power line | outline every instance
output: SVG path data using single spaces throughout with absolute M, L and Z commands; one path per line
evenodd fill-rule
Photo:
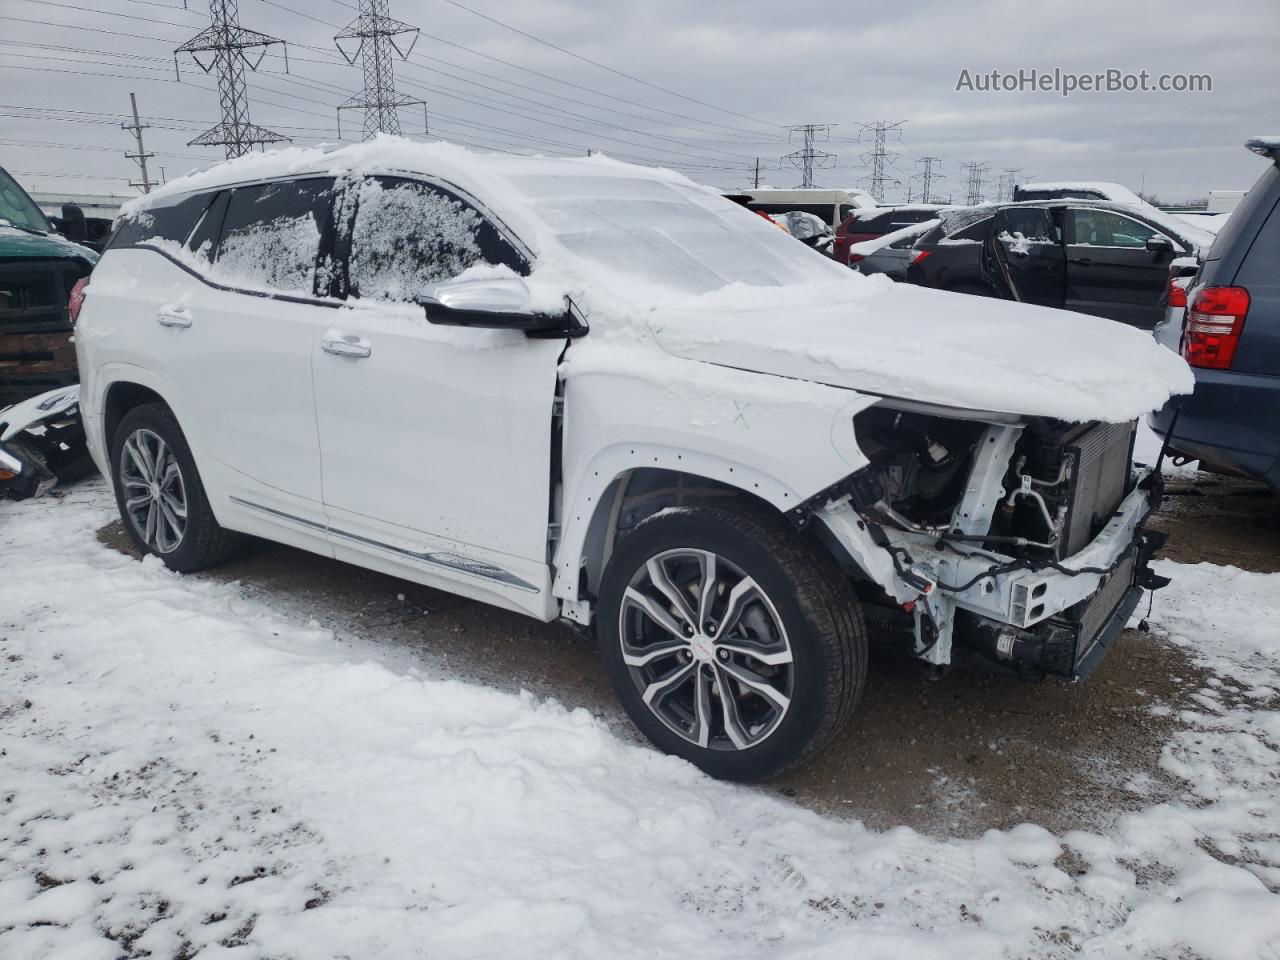
M 362 61 L 364 84 L 363 90 L 337 107 L 338 129 L 341 134 L 341 112 L 346 109 L 363 110 L 363 139 L 367 141 L 380 133 L 400 135 L 401 128 L 398 110 L 403 106 L 421 105 L 423 112 L 423 136 L 428 132 L 426 100 L 398 93 L 395 88 L 393 52 L 406 61 L 418 37 L 419 29 L 389 16 L 389 0 L 360 0 L 359 16 L 334 37 L 335 46 L 350 65 L 358 58 Z M 343 46 L 343 40 L 356 42 L 350 52 Z
M 136 95 L 131 91 L 130 98 L 133 120 L 132 124 L 121 123 L 121 128 L 134 134 L 136 141 L 136 153 L 131 154 L 126 151 L 125 156 L 136 161 L 140 167 L 141 178 L 140 182 L 131 182 L 130 185 L 139 188 L 145 195 L 151 191 L 152 183 L 148 175 L 147 160 L 154 157 L 153 153 L 146 152 L 143 139 L 143 131 L 149 127 L 141 123 L 138 113 Z
M 815 137 L 829 138 L 831 124 L 811 124 L 792 125 L 788 129 L 794 134 L 799 133 L 803 139 L 803 145 L 801 149 L 781 157 L 802 170 L 802 189 L 812 188 L 814 184 L 813 172 L 815 168 L 828 168 L 833 166 L 837 155 L 815 149 Z
M 209 0 L 211 26 L 175 49 L 175 72 L 177 68 L 177 53 L 188 53 L 206 74 L 217 70 L 221 122 L 191 141 L 189 145 L 223 145 L 228 159 L 243 155 L 255 145 L 288 141 L 288 137 L 250 122 L 244 70 L 256 71 L 270 47 L 284 42 L 260 32 L 241 27 L 238 22 L 238 0 Z M 200 58 L 201 53 L 213 56 L 207 63 Z M 248 51 L 258 51 L 255 59 L 250 58 Z
M 772 127 L 777 125 L 686 95 L 625 72 L 574 52 L 474 9 L 456 0 L 443 0 L 451 5 L 566 55 L 601 69 L 686 101 L 762 125 Z

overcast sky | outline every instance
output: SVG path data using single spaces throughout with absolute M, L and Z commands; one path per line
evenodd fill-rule
M 835 2 L 760 0 L 647 0 L 643 4 L 600 0 L 459 0 L 469 8 L 638 79 L 601 69 L 478 16 L 450 0 L 390 0 L 393 15 L 423 29 L 409 63 L 395 65 L 401 92 L 427 100 L 432 135 L 494 148 L 563 154 L 595 151 L 680 168 L 699 181 L 729 188 L 746 186 L 757 156 L 768 185 L 795 187 L 801 174 L 781 158 L 800 145 L 787 142 L 786 124 L 831 123 L 821 149 L 835 155 L 833 166 L 816 172 L 820 186 L 853 186 L 866 176 L 861 122 L 904 121 L 891 172 L 904 184 L 887 195 L 900 200 L 921 156 L 941 157 L 941 192 L 965 196 L 961 161 L 987 161 L 990 198 L 1002 169 L 1021 168 L 1023 179 L 1113 180 L 1173 201 L 1251 185 L 1262 167 L 1240 144 L 1249 136 L 1280 131 L 1280 1 L 1268 0 L 1135 4 L 1106 0 L 1067 3 Z M 122 155 L 131 140 L 118 126 L 134 90 L 145 121 L 147 145 L 169 177 L 222 158 L 220 151 L 185 145 L 219 117 L 214 81 L 184 57 L 181 84 L 174 79 L 172 50 L 208 23 L 206 0 L 96 0 L 0 0 L 0 162 L 30 189 L 129 194 L 138 169 Z M 251 120 L 307 143 L 337 139 L 333 108 L 361 85 L 360 70 L 345 65 L 333 47 L 333 34 L 355 17 L 354 0 L 240 0 L 240 24 L 290 41 L 290 75 L 274 51 L 248 79 Z M 957 92 L 958 77 L 1020 68 L 1088 73 L 1107 70 L 1210 74 L 1211 93 Z M 421 110 L 403 110 L 404 133 L 421 133 Z M 359 116 L 347 116 L 342 133 L 359 137 Z

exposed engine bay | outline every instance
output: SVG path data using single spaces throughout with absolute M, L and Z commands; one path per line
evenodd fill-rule
M 1163 584 L 1146 563 L 1163 538 L 1140 527 L 1159 495 L 1159 476 L 1131 467 L 1136 423 L 1069 423 L 1041 418 L 991 422 L 956 418 L 881 403 L 856 415 L 857 442 L 871 464 L 850 479 L 850 494 L 875 543 L 891 552 L 898 579 L 919 592 L 920 601 L 895 602 L 869 583 L 861 587 L 869 624 L 884 639 L 911 633 L 913 655 L 944 666 L 951 662 L 951 645 L 986 666 L 1034 678 L 1049 672 L 1080 677 L 1126 620 L 1145 586 L 1151 590 Z

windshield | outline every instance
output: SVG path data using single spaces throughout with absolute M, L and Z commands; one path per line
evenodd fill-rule
M 649 287 L 696 295 L 713 292 L 733 283 L 778 287 L 830 281 L 844 277 L 846 271 L 755 214 L 714 193 L 683 184 L 635 178 L 603 176 L 532 176 L 515 178 L 537 217 L 554 233 L 556 240 L 580 260 Z
M 0 167 L 0 226 L 5 222 L 13 226 L 48 233 L 51 229 L 48 220 L 35 204 L 8 174 Z

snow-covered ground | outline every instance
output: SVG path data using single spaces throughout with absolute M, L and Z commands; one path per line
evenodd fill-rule
M 710 781 L 688 765 L 619 740 L 587 712 L 388 665 L 375 644 L 354 646 L 247 597 L 237 585 L 172 575 L 154 560 L 137 563 L 96 543 L 95 530 L 115 515 L 104 486 L 93 483 L 58 499 L 0 505 L 0 952 L 5 960 L 153 957 L 441 958 L 660 957 L 1190 957 L 1280 960 L 1280 579 L 1221 567 L 1162 565 L 1177 580 L 1156 607 L 1153 626 L 1215 673 L 1163 751 L 1164 772 L 1185 782 L 1181 798 L 1122 816 L 1103 831 L 1054 835 L 1032 824 L 967 840 L 923 836 L 905 827 L 876 833 L 851 820 L 828 819 L 753 790 Z

